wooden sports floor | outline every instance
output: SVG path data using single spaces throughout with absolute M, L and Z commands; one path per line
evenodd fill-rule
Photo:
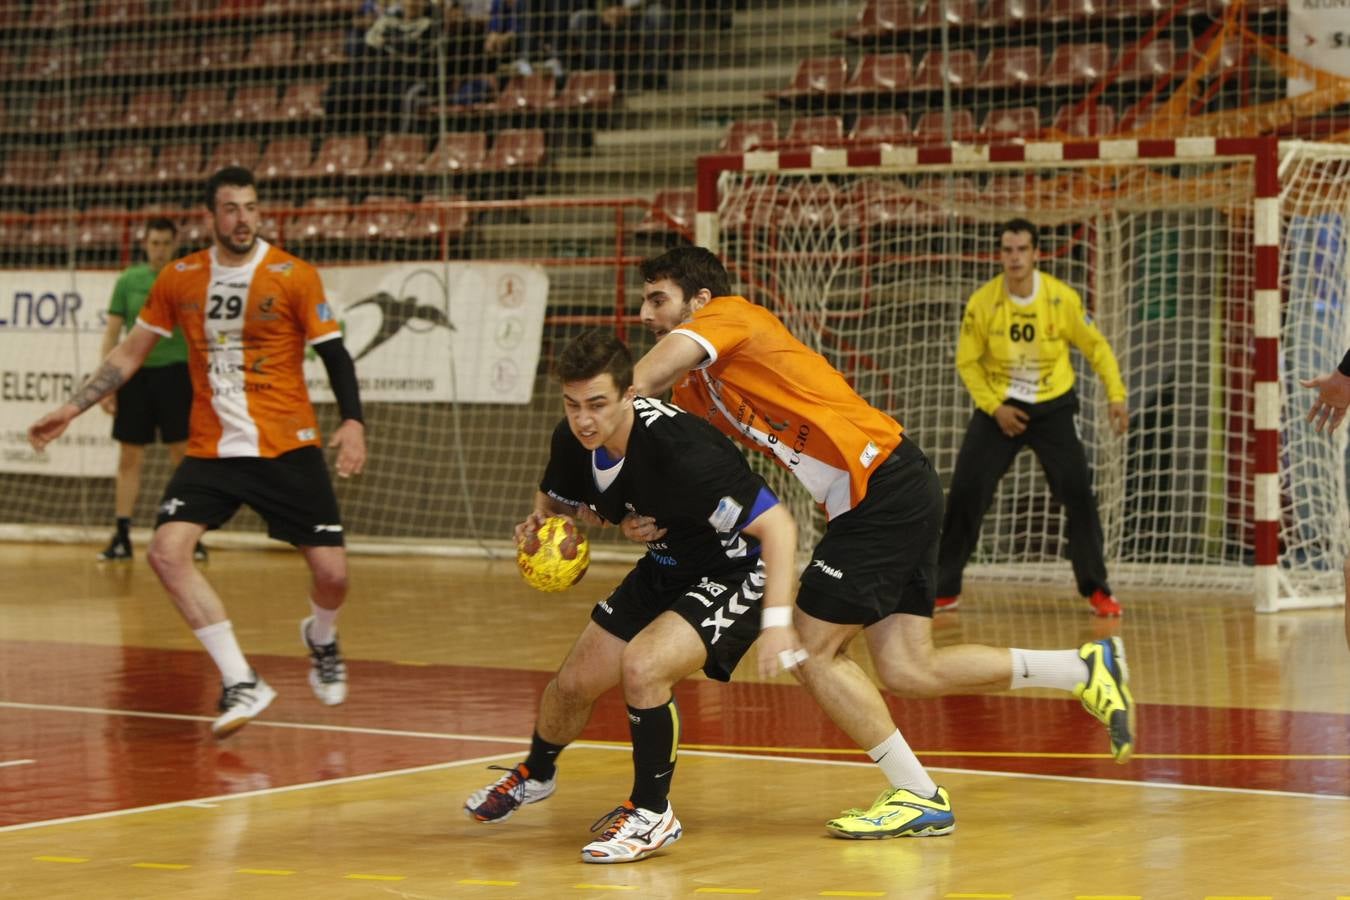
M 621 577 L 625 567 L 596 565 L 579 587 L 564 595 L 535 594 L 520 582 L 511 562 L 355 556 L 351 600 L 339 623 L 352 689 L 345 706 L 325 709 L 310 694 L 297 623 L 306 612 L 304 566 L 294 552 L 217 549 L 207 565 L 254 665 L 281 693 L 265 716 L 221 743 L 208 732 L 219 687 L 214 667 L 176 615 L 141 556 L 130 564 L 95 564 L 95 546 L 0 545 L 0 898 L 477 898 L 856 897 L 1048 900 L 1202 898 L 1350 899 L 1350 665 L 1340 609 L 1255 616 L 1241 597 L 1122 592 L 1124 621 L 1095 620 L 1068 587 L 969 590 L 959 611 L 938 617 L 938 641 L 1063 648 L 1118 631 L 1126 645 L 1139 716 L 1139 754 L 1125 767 L 1111 762 L 1103 729 L 1065 694 L 1032 692 L 891 703 L 907 739 L 953 797 L 958 829 L 944 837 L 863 842 L 833 839 L 821 826 L 843 808 L 868 804 L 884 786 L 879 774 L 788 677 L 761 683 L 745 664 L 731 685 L 691 679 L 677 690 L 685 739 L 671 798 L 686 834 L 665 852 L 637 864 L 599 867 L 578 861 L 592 823 L 628 795 L 631 762 L 622 700 L 610 695 L 598 705 L 584 741 L 562 754 L 558 793 L 495 827 L 473 824 L 460 810 L 465 797 L 523 756 L 538 695 L 598 598 Z

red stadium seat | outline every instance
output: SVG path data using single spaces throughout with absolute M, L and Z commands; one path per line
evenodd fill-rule
M 86 131 L 116 126 L 120 126 L 125 119 L 125 98 L 119 91 L 111 94 L 94 94 L 86 97 L 79 110 L 72 121 L 73 126 L 80 131 Z
M 45 147 L 32 146 L 10 145 L 4 151 L 4 162 L 0 172 L 0 185 L 20 187 L 46 183 L 49 179 L 53 164 L 51 151 Z
M 280 118 L 278 99 L 275 86 L 269 85 L 249 85 L 238 88 L 235 94 L 231 108 L 231 112 L 235 121 L 252 122 L 264 122 Z
M 1158 39 L 1138 49 L 1137 54 L 1131 49 L 1123 50 L 1121 54 L 1124 63 L 1118 75 L 1118 81 L 1140 81 L 1153 82 L 1160 78 L 1172 77 L 1176 59 L 1175 44 L 1169 39 Z
M 782 145 L 793 147 L 811 146 L 816 147 L 838 147 L 845 143 L 843 121 L 841 116 L 818 116 L 793 119 Z
M 352 213 L 347 209 L 348 203 L 344 198 L 316 197 L 310 199 L 300 211 L 284 216 L 281 224 L 288 242 L 309 243 L 351 240 L 355 236 L 352 229 Z
M 310 168 L 314 156 L 310 138 L 283 138 L 271 141 L 263 151 L 256 174 L 265 178 L 286 177 L 306 171 Z
M 76 245 L 83 249 L 104 250 L 121 247 L 128 232 L 127 212 L 124 208 L 105 206 L 94 206 L 85 209 L 79 216 L 76 223 Z
M 519 75 L 511 77 L 492 102 L 481 104 L 478 108 L 484 111 L 507 112 L 545 109 L 554 104 L 556 97 L 556 82 L 551 74 L 543 73 L 537 73 L 526 76 Z
M 1086 111 L 1077 111 L 1074 104 L 1066 104 L 1058 109 L 1053 119 L 1051 128 L 1075 138 L 1100 137 L 1110 134 L 1116 123 L 1116 113 L 1110 106 L 1096 105 Z
M 195 64 L 197 68 L 212 72 L 237 68 L 242 65 L 248 54 L 247 40 L 242 34 L 212 34 L 203 38 L 196 53 Z
M 94 4 L 90 21 L 100 24 L 124 23 L 137 20 L 148 19 L 150 15 L 147 0 L 98 0 Z
M 867 0 L 854 23 L 848 27 L 834 31 L 833 36 L 851 41 L 873 41 L 889 37 L 914 27 L 913 10 L 916 5 L 915 0 Z
M 356 238 L 379 239 L 388 239 L 405 231 L 412 214 L 410 205 L 404 197 L 381 195 L 371 195 L 366 197 L 363 204 L 352 212 L 351 232 Z
M 296 61 L 311 67 L 330 65 L 345 64 L 346 58 L 344 47 L 346 35 L 342 30 L 313 31 L 304 36 L 296 56 Z
M 536 167 L 544 162 L 546 154 L 545 134 L 543 129 L 506 129 L 497 133 L 491 149 L 482 167 L 489 171 Z
M 995 46 L 989 53 L 978 80 L 980 87 L 997 87 L 1034 88 L 1041 78 L 1042 66 L 1042 56 L 1039 46 L 1032 45 L 1011 47 Z
M 732 122 L 721 144 L 721 150 L 732 153 L 742 153 L 778 141 L 778 128 L 777 121 L 772 119 L 755 119 L 753 120 L 737 120 Z
M 55 186 L 86 184 L 94 180 L 102 166 L 102 160 L 97 147 L 73 147 L 61 151 L 55 165 L 49 172 L 48 183 Z
M 190 143 L 169 145 L 162 147 L 154 165 L 153 174 L 154 179 L 160 182 L 177 182 L 198 181 L 204 177 L 202 148 L 200 144 L 194 142 Z
M 150 181 L 153 177 L 154 156 L 150 146 L 142 143 L 115 146 L 110 152 L 108 157 L 98 175 L 98 180 L 110 185 L 136 184 Z
M 124 122 L 128 127 L 147 128 L 163 126 L 173 122 L 176 106 L 172 93 L 166 90 L 150 90 L 133 94 L 126 108 Z
M 1067 85 L 1086 82 L 1094 82 L 1105 76 L 1110 67 L 1112 56 L 1110 47 L 1104 43 L 1085 43 L 1081 44 L 1061 44 L 1056 47 L 1051 56 L 1044 83 L 1050 85 Z
M 927 0 L 918 14 L 914 17 L 913 24 L 915 28 L 933 30 L 945 27 L 951 29 L 960 28 L 978 23 L 982 20 L 979 0 Z
M 414 241 L 436 240 L 443 236 L 456 236 L 465 232 L 469 224 L 469 213 L 467 208 L 453 204 L 465 201 L 464 196 L 452 196 L 443 202 L 437 198 L 428 197 L 414 207 L 410 218 L 404 225 L 387 231 L 384 236 L 391 240 Z
M 853 218 L 862 228 L 883 228 L 911 222 L 915 201 L 911 191 L 888 181 L 864 181 L 855 187 L 852 195 L 853 209 Z
M 414 174 L 427 155 L 426 143 L 423 137 L 417 134 L 397 133 L 388 133 L 381 137 L 373 154 L 364 170 L 364 174 L 379 175 L 387 175 Z
M 252 39 L 246 61 L 247 65 L 257 67 L 277 67 L 288 66 L 294 63 L 296 56 L 296 37 L 292 31 L 278 31 L 260 34 Z
M 308 82 L 290 85 L 285 92 L 278 106 L 279 113 L 284 119 L 298 120 L 323 118 L 325 114 L 323 99 L 327 86 L 327 82 Z
M 951 50 L 946 54 L 945 79 L 952 89 L 957 89 L 973 87 L 977 82 L 980 69 L 978 59 L 974 50 L 966 49 Z M 944 57 L 940 51 L 930 50 L 917 65 L 911 89 L 915 91 L 942 91 L 944 87 Z
M 222 123 L 231 119 L 231 108 L 226 87 L 193 89 L 188 90 L 174 113 L 174 121 L 180 124 Z
M 662 234 L 674 231 L 688 233 L 692 232 L 696 207 L 696 194 L 694 190 L 683 189 L 659 191 L 644 216 L 635 229 L 637 233 L 650 234 Z
M 913 69 L 910 55 L 906 53 L 894 54 L 868 54 L 863 56 L 844 90 L 848 94 L 869 93 L 888 93 L 908 91 L 913 77 Z
M 481 168 L 487 157 L 487 134 L 483 132 L 457 132 L 442 134 L 432 151 L 414 169 L 420 174 L 438 174 L 444 171 L 452 173 L 476 171 Z
M 950 123 L 950 140 L 970 142 L 976 138 L 977 132 L 974 114 L 972 110 L 964 108 L 956 108 L 951 110 L 949 115 L 939 110 L 932 110 L 922 113 L 916 123 L 914 138 L 915 142 L 931 144 L 948 142 L 948 123 Z
M 814 96 L 823 96 L 842 93 L 847 83 L 848 75 L 848 60 L 844 57 L 817 57 L 805 59 L 800 62 L 794 77 L 788 86 L 778 91 L 771 92 L 767 95 L 784 101 Z
M 563 110 L 608 108 L 613 105 L 617 94 L 617 83 L 615 73 L 609 70 L 576 71 L 569 75 L 566 83 L 554 102 L 555 107 Z
M 247 140 L 233 140 L 219 143 L 211 153 L 203 171 L 207 173 L 213 173 L 228 166 L 241 166 L 252 171 L 258 168 L 261 158 L 261 149 L 257 141 Z
M 866 144 L 903 144 L 913 142 L 913 132 L 907 115 L 903 113 L 894 114 L 864 115 L 859 117 L 849 135 L 849 140 L 855 143 Z
M 980 136 L 982 140 L 992 143 L 1005 143 L 1020 139 L 1029 140 L 1036 137 L 1041 130 L 1039 112 L 1035 107 L 1020 107 L 1016 108 L 998 108 L 990 110 L 980 127 Z
M 1100 20 L 1118 0 L 1045 0 L 1045 6 L 1041 17 L 1053 23 L 1066 23 L 1070 22 L 1081 23 L 1094 19 Z
M 320 146 L 313 162 L 308 169 L 298 174 L 318 176 L 339 176 L 357 173 L 364 169 L 370 157 L 370 150 L 366 137 L 357 135 L 327 137 Z

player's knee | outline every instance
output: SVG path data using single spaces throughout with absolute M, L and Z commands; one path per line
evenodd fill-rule
M 327 598 L 336 599 L 345 597 L 348 589 L 348 577 L 346 567 L 323 567 L 316 569 L 313 573 L 314 588 L 316 592 Z
M 931 667 L 919 664 L 913 660 L 884 660 L 874 662 L 878 677 L 883 687 L 889 692 L 898 696 L 909 698 L 927 698 L 939 696 L 943 693 L 940 681 Z
M 626 691 L 635 688 L 671 686 L 679 678 L 672 678 L 659 654 L 648 652 L 643 652 L 642 648 L 634 649 L 635 644 L 629 644 L 624 653 L 621 664 L 621 679 Z
M 185 552 L 175 552 L 158 539 L 152 539 L 151 543 L 147 549 L 146 554 L 147 561 L 152 570 L 164 582 L 171 582 L 183 571 L 192 567 L 192 551 L 190 547 Z

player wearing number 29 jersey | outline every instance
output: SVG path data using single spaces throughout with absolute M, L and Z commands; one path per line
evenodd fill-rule
M 319 445 L 317 422 L 303 378 L 302 362 L 306 347 L 342 337 L 340 326 L 325 298 L 318 274 L 311 265 L 259 239 L 250 255 L 242 265 L 222 265 L 213 247 L 189 255 L 167 266 L 156 281 L 137 322 L 165 338 L 179 325 L 188 344 L 194 393 L 188 455 L 202 458 L 247 457 L 274 458 L 297 448 Z

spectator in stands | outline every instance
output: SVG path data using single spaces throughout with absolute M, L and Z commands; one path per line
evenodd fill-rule
M 671 13 L 662 0 L 599 0 L 576 10 L 569 18 L 568 35 L 572 69 L 613 69 L 621 75 L 626 87 L 661 88 L 666 87 L 671 45 Z
M 357 22 L 363 22 L 375 15 L 351 57 L 347 76 L 336 81 L 329 102 L 329 114 L 347 126 L 364 125 L 372 132 L 381 133 L 397 126 L 407 126 L 410 120 L 408 107 L 425 88 L 424 83 L 434 75 L 437 6 L 426 0 L 405 0 L 398 4 L 381 5 L 367 0 L 357 11 Z
M 99 404 L 114 417 L 112 435 L 119 445 L 119 457 L 115 480 L 115 532 L 108 546 L 97 557 L 104 561 L 130 561 L 134 555 L 129 530 L 140 487 L 146 446 L 155 442 L 156 435 L 165 444 L 175 467 L 182 460 L 186 448 L 193 391 L 187 365 L 187 347 L 180 328 L 175 327 L 171 335 L 154 347 L 139 371 L 114 394 L 106 395 Z M 100 355 L 105 358 L 135 323 L 158 273 L 177 253 L 177 228 L 170 219 L 159 217 L 149 220 L 142 246 L 146 260 L 125 270 L 117 280 L 107 313 L 107 321 Z M 206 560 L 206 549 L 198 542 L 194 555 L 197 560 Z
M 998 483 L 1022 448 L 1029 446 L 1040 462 L 1053 495 L 1065 507 L 1069 555 L 1078 589 L 1099 617 L 1121 616 L 1121 606 L 1111 594 L 1103 554 L 1103 537 L 1086 456 L 1075 422 L 1078 404 L 1070 355 L 1071 344 L 1083 353 L 1107 389 L 1109 422 L 1119 436 L 1128 429 L 1127 393 L 1113 351 L 1084 309 L 1081 298 L 1070 286 L 1038 270 L 1038 234 L 1034 223 L 1016 218 L 1000 229 L 1000 250 L 1003 272 L 977 290 L 968 300 L 956 352 L 956 367 L 976 406 L 962 442 L 950 484 L 939 552 L 936 610 L 953 609 L 959 600 L 962 572 L 976 546 L 983 517 L 992 502 Z
M 1307 421 L 1315 424 L 1318 432 L 1325 430 L 1329 433 L 1339 427 L 1346 417 L 1350 402 L 1350 351 L 1347 351 L 1338 366 L 1325 374 L 1312 379 L 1299 380 L 1303 387 L 1315 389 L 1318 393 L 1307 416 Z M 1347 599 L 1345 617 L 1346 646 L 1350 648 L 1350 559 L 1346 559 L 1343 574 L 1345 581 Z
M 344 53 L 350 60 L 359 57 L 362 53 L 367 32 L 384 13 L 384 8 L 378 0 L 361 0 L 352 20 L 352 26 L 344 42 Z

